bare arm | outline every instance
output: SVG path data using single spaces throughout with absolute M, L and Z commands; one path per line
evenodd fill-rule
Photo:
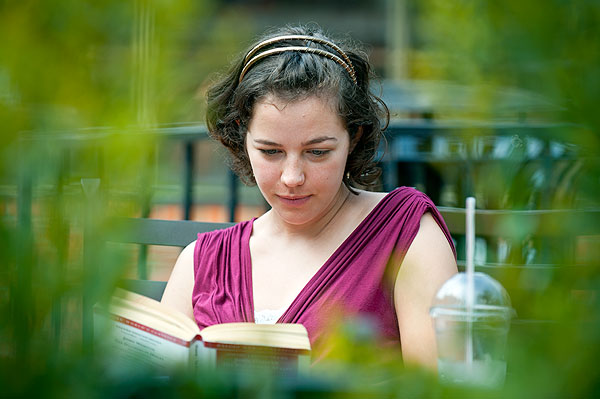
M 194 283 L 194 277 L 193 260 L 195 244 L 195 240 L 185 248 L 178 257 L 173 270 L 170 276 L 162 298 L 161 302 L 178 310 L 189 316 L 190 318 L 194 319 L 192 304 L 192 294 Z
M 437 354 L 434 331 L 429 311 L 434 296 L 443 283 L 457 272 L 457 265 L 451 248 L 446 237 L 431 214 L 427 213 L 421 217 L 419 231 L 406 254 L 397 276 L 394 289 L 395 306 L 399 324 L 403 357 L 406 364 L 414 364 L 435 370 L 437 363 Z

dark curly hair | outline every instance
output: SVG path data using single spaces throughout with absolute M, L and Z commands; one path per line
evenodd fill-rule
M 352 186 L 368 187 L 373 185 L 380 174 L 380 169 L 376 166 L 375 155 L 383 132 L 389 121 L 389 111 L 381 99 L 370 92 L 369 82 L 372 72 L 365 53 L 349 41 L 334 41 L 327 37 L 318 26 L 287 26 L 270 32 L 260 38 L 251 46 L 273 37 L 285 35 L 305 35 L 333 42 L 347 54 L 355 70 L 356 84 L 352 79 L 350 73 L 337 62 L 318 54 L 289 51 L 267 56 L 252 66 L 239 82 L 246 52 L 236 61 L 224 76 L 209 88 L 207 95 L 208 104 L 206 117 L 208 129 L 212 137 L 220 141 L 231 153 L 231 166 L 243 182 L 250 185 L 256 184 L 245 146 L 247 131 L 255 103 L 266 96 L 271 95 L 287 101 L 299 100 L 312 95 L 329 96 L 336 100 L 338 112 L 350 137 L 350 142 L 355 144 L 347 160 L 344 176 L 344 183 L 353 193 Z M 275 47 L 298 45 L 312 47 L 334 53 L 329 47 L 318 43 L 293 40 L 278 43 Z M 358 131 L 362 131 L 356 142 Z

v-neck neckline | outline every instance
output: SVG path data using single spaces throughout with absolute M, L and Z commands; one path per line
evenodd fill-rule
M 297 302 L 310 290 L 330 266 L 331 262 L 337 255 L 356 234 L 363 229 L 364 225 L 389 198 L 398 188 L 389 192 L 378 201 L 378 202 L 347 237 L 343 240 L 327 259 L 317 270 L 305 285 L 299 291 L 276 322 L 281 323 L 285 321 L 291 309 L 295 307 Z M 253 217 L 249 222 L 249 226 L 248 233 L 242 238 L 242 252 L 244 256 L 242 260 L 242 268 L 241 273 L 245 282 L 246 288 L 247 301 L 242 301 L 248 303 L 249 309 L 248 321 L 254 322 L 254 313 L 255 315 L 252 269 L 252 259 L 249 242 L 253 231 L 253 226 L 257 217 Z

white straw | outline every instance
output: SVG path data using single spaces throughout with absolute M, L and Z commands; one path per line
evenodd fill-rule
M 475 237 L 475 204 L 476 202 L 474 197 L 468 197 L 466 200 L 466 273 L 467 283 L 466 302 L 467 318 L 466 357 L 467 369 L 469 373 L 472 371 L 473 355 L 472 324 L 472 319 L 474 296 L 474 259 Z
M 466 266 L 467 278 L 471 278 L 471 283 L 474 270 L 474 255 L 475 233 L 475 205 L 476 201 L 474 197 L 468 197 L 466 200 Z

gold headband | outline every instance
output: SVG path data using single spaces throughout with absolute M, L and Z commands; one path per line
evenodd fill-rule
M 327 40 L 304 35 L 285 35 L 266 40 L 258 44 L 248 52 L 244 59 L 244 66 L 240 74 L 238 82 L 239 84 L 248 70 L 257 62 L 262 59 L 271 55 L 291 51 L 310 53 L 320 55 L 332 60 L 344 67 L 349 74 L 355 84 L 358 84 L 353 66 L 349 58 L 346 53 L 333 43 Z M 328 51 L 316 48 L 295 46 L 280 47 L 265 51 L 255 56 L 261 49 L 272 44 L 287 40 L 301 40 L 313 42 L 325 45 L 336 51 L 342 58 Z

